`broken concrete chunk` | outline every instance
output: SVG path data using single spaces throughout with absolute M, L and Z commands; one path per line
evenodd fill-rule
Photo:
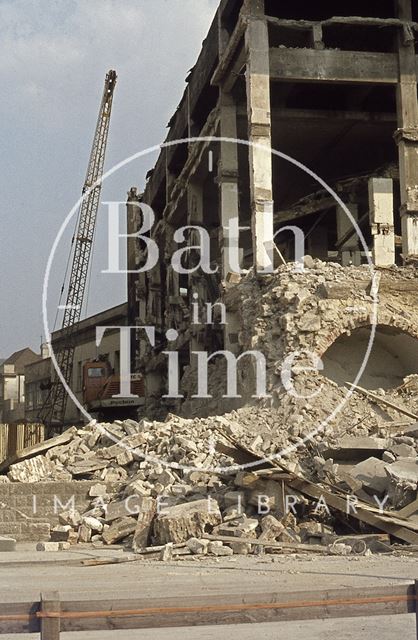
M 114 520 L 122 518 L 126 516 L 131 516 L 135 515 L 138 511 L 138 506 L 136 503 L 139 497 L 133 496 L 132 499 L 128 498 L 124 500 L 120 501 L 114 502 L 109 503 L 106 508 L 105 518 L 106 522 L 111 522 Z
M 74 528 L 78 527 L 81 523 L 82 518 L 78 511 L 74 510 L 75 511 L 65 511 L 61 512 L 58 516 L 59 522 L 64 525 L 69 525 Z
M 187 542 L 187 546 L 190 551 L 195 555 L 203 555 L 207 554 L 208 550 L 209 540 L 203 539 L 194 538 L 190 538 Z
M 414 459 L 399 459 L 394 463 L 386 466 L 387 472 L 389 476 L 399 482 L 405 482 L 414 485 L 418 485 L 418 460 Z
M 371 457 L 384 452 L 388 446 L 388 440 L 381 438 L 344 436 L 333 446 L 323 451 L 322 454 L 325 459 L 332 458 L 335 460 L 353 460 L 353 461 Z
M 149 543 L 153 521 L 156 514 L 157 506 L 156 500 L 150 497 L 143 497 L 141 502 L 132 543 L 133 550 L 137 552 L 147 547 Z
M 121 466 L 125 466 L 129 464 L 134 460 L 134 456 L 132 452 L 128 449 L 124 449 L 123 451 L 116 456 L 116 460 L 117 464 Z
M 83 524 L 80 525 L 78 532 L 78 541 L 82 543 L 87 543 L 91 541 L 92 533 L 92 529 L 87 525 L 83 523 Z
M 168 542 L 178 543 L 187 542 L 191 537 L 201 538 L 204 533 L 211 531 L 213 527 L 221 523 L 221 515 L 218 504 L 215 500 L 197 500 L 192 502 L 179 504 L 165 509 L 158 515 L 154 523 L 154 534 L 159 544 L 165 544 Z
M 54 477 L 58 472 L 58 468 L 55 462 L 43 456 L 39 455 L 34 458 L 29 459 L 18 462 L 10 466 L 8 474 L 8 478 L 13 482 L 29 482 L 34 483 L 54 478 Z
M 417 458 L 417 453 L 415 447 L 407 444 L 398 444 L 390 447 L 389 450 L 396 458 Z
M 36 546 L 36 551 L 49 552 L 55 552 L 63 550 L 66 550 L 70 548 L 70 544 L 65 542 L 39 542 Z
M 99 483 L 92 486 L 89 491 L 89 496 L 92 497 L 102 497 L 107 495 L 107 486 L 104 484 Z
M 258 483 L 260 479 L 257 474 L 244 471 L 238 471 L 234 479 L 235 485 L 242 488 L 247 489 L 252 487 Z
M 261 526 L 262 532 L 258 539 L 265 541 L 276 541 L 280 534 L 284 531 L 285 527 L 278 519 L 271 515 L 268 515 L 261 519 Z
M 100 533 L 103 531 L 103 524 L 99 519 L 92 516 L 86 516 L 82 518 L 82 523 L 92 530 L 92 531 Z
M 107 544 L 113 544 L 135 532 L 136 526 L 136 519 L 133 517 L 125 517 L 118 520 L 113 521 L 109 528 L 104 530 L 102 537 L 104 542 Z
M 250 543 L 244 542 L 235 541 L 233 542 L 228 543 L 234 555 L 248 555 L 250 554 L 252 550 L 252 546 Z
M 50 538 L 52 542 L 69 542 L 74 545 L 78 539 L 78 535 L 70 525 L 57 525 L 51 529 Z
M 172 560 L 173 556 L 173 543 L 167 543 L 161 551 L 160 553 L 160 557 L 159 559 L 166 562 Z
M 99 470 L 104 469 L 109 463 L 105 460 L 101 460 L 98 458 L 92 457 L 85 460 L 81 460 L 73 465 L 69 465 L 68 469 L 73 476 L 79 476 L 88 475 L 93 472 Z
M 284 500 L 283 490 L 280 483 L 270 480 L 264 481 L 260 480 L 258 484 L 253 487 L 248 500 L 249 504 L 255 506 L 260 514 L 264 514 L 266 515 L 270 512 L 283 514 Z
M 217 544 L 218 541 L 211 541 L 208 545 L 208 554 L 219 557 L 230 556 L 234 553 L 232 548 L 228 546 L 224 546 L 223 543 Z
M 366 460 L 361 462 L 354 466 L 350 473 L 353 477 L 361 481 L 365 490 L 370 493 L 375 493 L 381 495 L 385 494 L 387 492 L 389 485 L 389 479 L 386 470 L 387 464 L 381 460 L 374 457 L 371 457 Z

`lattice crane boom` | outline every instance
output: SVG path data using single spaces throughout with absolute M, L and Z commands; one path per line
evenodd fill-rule
M 111 70 L 107 73 L 86 176 L 82 192 L 83 196 L 80 206 L 76 231 L 72 243 L 72 262 L 62 324 L 62 329 L 59 349 L 54 349 L 56 360 L 63 377 L 67 384 L 71 384 L 75 346 L 73 342 L 73 335 L 76 324 L 80 321 L 84 302 L 97 216 L 100 200 L 104 162 L 107 143 L 114 92 L 117 76 L 115 71 Z M 39 417 L 41 421 L 48 425 L 56 421 L 63 425 L 65 416 L 67 400 L 67 393 L 56 373 L 43 408 Z

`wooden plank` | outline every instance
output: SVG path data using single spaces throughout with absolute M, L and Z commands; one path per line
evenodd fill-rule
M 415 500 L 396 512 L 396 516 L 400 518 L 407 518 L 414 514 L 418 511 L 418 495 L 415 499 Z
M 260 540 L 256 538 L 238 537 L 225 535 L 209 534 L 204 534 L 202 537 L 212 541 L 220 541 L 226 543 L 236 543 L 238 542 L 271 549 L 282 550 L 305 551 L 313 553 L 327 553 L 327 546 L 321 545 L 295 543 L 277 542 L 265 540 Z
M 415 586 L 411 584 L 385 587 L 343 589 L 324 591 L 305 591 L 289 593 L 280 592 L 227 594 L 161 598 L 78 602 L 62 602 L 61 631 L 131 629 L 267 622 L 276 622 L 290 620 L 326 619 L 333 618 L 403 614 L 415 612 Z
M 39 610 L 40 602 L 21 602 L 17 603 L 9 602 L 0 602 L 0 636 L 4 634 L 27 633 L 39 633 L 40 629 L 40 625 L 36 614 Z
M 380 587 L 339 589 L 323 591 L 302 591 L 287 593 L 273 591 L 257 593 L 251 591 L 232 594 L 201 595 L 182 597 L 176 596 L 111 600 L 60 601 L 57 593 L 42 594 L 40 603 L 4 603 L 0 605 L 0 633 L 37 633 L 42 626 L 42 640 L 57 640 L 61 632 L 191 626 L 206 625 L 252 623 L 256 622 L 340 618 L 416 613 L 416 583 Z M 30 625 L 22 620 L 31 619 Z
M 345 382 L 346 385 L 355 389 L 370 399 L 377 403 L 379 403 L 389 407 L 417 421 L 418 421 L 418 415 L 411 412 L 396 404 L 389 401 L 384 398 L 350 382 Z
M 61 610 L 60 598 L 58 592 L 52 592 L 48 593 L 42 593 L 40 598 L 41 604 L 41 609 L 39 614 L 41 631 L 41 640 L 59 640 L 60 636 L 60 617 L 53 614 L 59 614 Z
M 398 84 L 398 62 L 396 54 L 386 53 L 353 52 L 347 51 L 303 49 L 292 49 L 270 48 L 270 75 L 272 81 L 322 82 L 384 84 Z

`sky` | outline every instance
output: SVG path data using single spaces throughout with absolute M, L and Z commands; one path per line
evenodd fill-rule
M 53 243 L 65 219 L 79 198 L 84 180 L 106 72 L 114 68 L 118 73 L 105 165 L 105 171 L 133 154 L 163 142 L 167 132 L 166 127 L 182 96 L 188 71 L 194 65 L 218 4 L 217 0 L 0 0 L 0 184 L 1 206 L 0 261 L 0 359 L 27 345 L 38 352 L 43 334 L 42 311 L 42 289 L 46 266 Z M 100 273 L 107 268 L 107 209 L 102 205 L 99 212 L 87 306 L 84 317 L 126 301 L 126 276 Z M 103 184 L 102 201 L 125 201 L 130 186 L 144 187 L 145 172 L 155 164 L 155 153 L 129 164 Z M 52 331 L 75 220 L 69 222 L 58 246 L 52 265 L 48 289 L 48 323 Z M 124 211 L 121 207 L 121 224 Z

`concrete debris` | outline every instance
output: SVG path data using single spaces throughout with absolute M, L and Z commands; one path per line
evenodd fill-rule
M 70 544 L 66 542 L 41 542 L 36 545 L 36 551 L 49 552 L 56 552 L 70 549 Z
M 408 359 L 406 346 L 398 359 L 386 350 L 385 330 L 380 331 L 375 354 L 360 383 L 373 390 L 372 398 L 354 388 L 349 396 L 345 383 L 355 379 L 367 346 L 366 326 L 370 326 L 373 308 L 369 267 L 347 267 L 306 257 L 304 273 L 288 263 L 275 273 L 258 279 L 250 271 L 224 292 L 228 311 L 242 319 L 238 335 L 239 349 L 266 353 L 266 397 L 255 401 L 253 369 L 241 360 L 237 368 L 241 399 L 225 399 L 225 362 L 220 358 L 209 366 L 209 398 L 195 399 L 197 372 L 187 366 L 180 384 L 185 398 L 165 420 L 117 421 L 110 424 L 91 424 L 69 431 L 11 465 L 1 482 L 64 482 L 86 480 L 94 482 L 89 491 L 90 505 L 80 513 L 65 508 L 59 514 L 59 526 L 52 527 L 51 544 L 82 542 L 121 543 L 140 554 L 156 547 L 164 560 L 172 558 L 180 543 L 183 554 L 220 556 L 254 553 L 260 548 L 277 552 L 286 548 L 309 553 L 309 546 L 322 548 L 333 554 L 350 554 L 356 545 L 338 540 L 342 529 L 354 539 L 353 527 L 358 526 L 357 535 L 376 535 L 376 530 L 388 533 L 383 523 L 392 517 L 391 538 L 418 544 L 418 534 L 406 518 L 397 518 L 397 511 L 415 501 L 418 482 L 418 428 L 416 420 L 405 418 L 418 413 L 418 375 L 407 375 L 395 360 Z M 378 311 L 381 325 L 411 336 L 418 321 L 416 305 L 408 302 L 408 292 L 417 278 L 415 268 L 385 270 L 379 290 L 384 300 Z M 291 353 L 299 354 L 291 380 L 283 374 L 284 363 Z M 348 497 L 361 503 L 361 513 L 351 519 L 351 511 L 341 513 Z M 311 353 L 322 354 L 324 370 L 313 371 Z M 383 502 L 385 511 L 380 520 L 376 510 Z M 321 494 L 334 498 L 330 503 L 320 500 Z M 326 422 L 340 404 L 342 409 Z M 256 465 L 247 469 L 238 466 L 249 463 Z M 229 540 L 208 539 L 209 535 Z
M 157 544 L 165 544 L 169 542 L 178 543 L 186 542 L 193 537 L 203 537 L 205 532 L 221 523 L 222 517 L 217 502 L 212 499 L 205 499 L 176 505 L 162 509 L 156 518 L 154 525 L 154 535 Z
M 364 489 L 372 494 L 375 493 L 380 496 L 387 491 L 389 484 L 388 474 L 386 472 L 387 464 L 383 461 L 373 457 L 372 457 L 354 466 L 352 473 L 353 477 L 361 481 Z
M 133 517 L 126 517 L 113 521 L 111 525 L 107 527 L 104 527 L 104 531 L 102 536 L 103 540 L 106 544 L 113 544 L 125 538 L 129 535 L 135 532 L 136 526 L 136 519 Z

